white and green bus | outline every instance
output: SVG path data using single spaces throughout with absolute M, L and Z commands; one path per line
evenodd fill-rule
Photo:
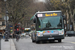
M 41 12 L 36 12 L 34 16 L 35 17 L 31 17 L 33 18 L 33 22 L 35 23 L 35 30 L 31 35 L 32 42 L 34 42 L 38 43 L 39 41 L 43 41 L 50 40 L 48 41 L 54 40 L 52 41 L 57 40 L 59 41 L 57 42 L 61 42 L 62 40 L 62 38 L 63 40 L 65 36 L 64 35 L 64 16 L 63 16 L 61 11 L 43 11 Z

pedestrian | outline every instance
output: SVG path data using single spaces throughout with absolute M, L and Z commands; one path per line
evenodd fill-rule
M 3 39 L 5 39 L 4 33 L 5 35 L 5 31 L 2 32 Z
M 8 41 L 9 37 L 9 32 L 7 31 L 6 30 L 4 35 L 5 37 L 5 41 Z

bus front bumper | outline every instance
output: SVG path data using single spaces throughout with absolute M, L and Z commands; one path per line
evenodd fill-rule
M 55 35 L 51 36 L 39 36 L 41 37 L 37 36 L 36 39 L 36 40 L 40 40 L 38 41 L 45 40 L 53 40 L 64 39 L 64 35 Z

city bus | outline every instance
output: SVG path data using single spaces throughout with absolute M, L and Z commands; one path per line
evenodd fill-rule
M 59 42 L 63 41 L 61 40 L 64 39 L 65 35 L 64 37 L 64 16 L 62 15 L 62 11 L 39 11 L 41 12 L 36 12 L 34 16 L 32 17 L 33 21 L 34 24 L 35 22 L 35 30 L 31 35 L 32 42 L 36 42 L 37 43 L 41 41 L 47 41 L 45 40 L 49 41 L 53 40 L 53 41 L 57 40 Z
M 31 28 L 25 28 L 24 33 L 26 33 L 26 35 L 29 35 L 29 33 L 31 30 Z

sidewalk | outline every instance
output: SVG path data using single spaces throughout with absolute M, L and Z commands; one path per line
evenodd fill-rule
M 10 41 L 5 41 L 5 39 L 1 39 L 1 50 L 16 50 L 13 40 L 14 39 L 7 39 Z

